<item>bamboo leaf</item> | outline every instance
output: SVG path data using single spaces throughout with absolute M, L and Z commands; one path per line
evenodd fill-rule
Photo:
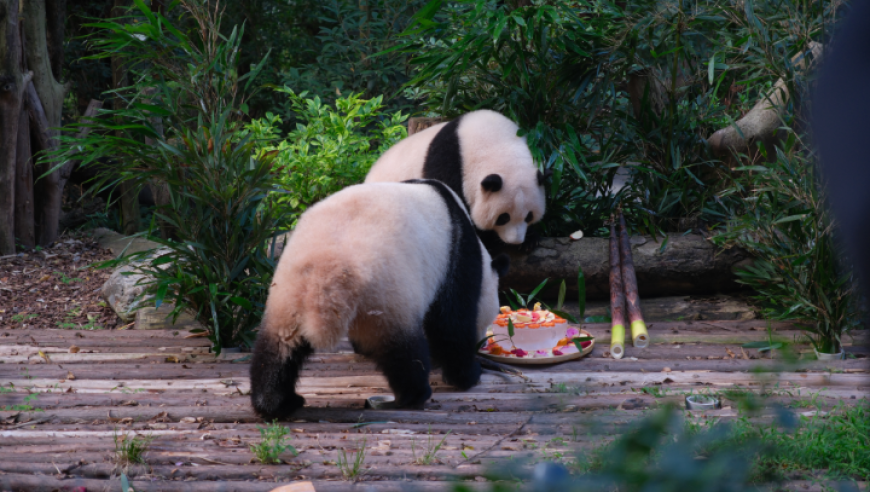
M 555 309 L 561 310 L 563 306 L 566 294 L 566 282 L 564 278 L 560 285 L 557 301 L 557 308 Z

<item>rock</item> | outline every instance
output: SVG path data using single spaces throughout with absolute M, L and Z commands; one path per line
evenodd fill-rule
M 136 310 L 147 298 L 137 299 L 144 291 L 147 284 L 151 281 L 152 277 L 137 272 L 137 269 L 151 259 L 146 259 L 139 261 L 134 261 L 118 267 L 104 284 L 101 290 L 101 296 L 125 324 L 135 321 Z M 161 248 L 154 251 L 148 258 L 160 256 L 169 252 L 169 248 Z
M 161 248 L 160 244 L 140 237 L 130 238 L 109 229 L 103 228 L 98 228 L 93 230 L 93 237 L 103 249 L 108 249 L 118 257 L 124 252 L 125 256 L 138 252 Z

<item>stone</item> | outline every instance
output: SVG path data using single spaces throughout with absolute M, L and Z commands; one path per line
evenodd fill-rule
M 106 228 L 95 228 L 92 233 L 94 238 L 102 248 L 110 250 L 116 257 L 120 257 L 122 251 L 125 256 L 135 253 L 160 248 L 161 244 L 139 237 L 128 237 Z
M 134 321 L 137 308 L 147 301 L 147 297 L 141 297 L 147 285 L 154 278 L 137 271 L 143 264 L 153 258 L 169 252 L 169 248 L 161 248 L 156 250 L 147 258 L 140 261 L 132 261 L 117 268 L 104 284 L 101 290 L 101 296 L 116 313 L 124 323 L 130 323 Z

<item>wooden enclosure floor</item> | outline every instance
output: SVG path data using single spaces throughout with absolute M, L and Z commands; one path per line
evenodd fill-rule
M 446 480 L 468 481 L 474 489 L 487 487 L 482 476 L 495 464 L 512 457 L 512 472 L 544 459 L 565 459 L 608 442 L 627 425 L 668 400 L 680 403 L 687 392 L 721 392 L 737 388 L 770 394 L 769 400 L 787 403 L 814 398 L 823 405 L 866 403 L 870 390 L 867 332 L 856 332 L 846 349 L 858 358 L 824 363 L 811 360 L 789 367 L 782 360 L 758 359 L 755 350 L 741 349 L 742 342 L 767 339 L 766 321 L 651 322 L 652 345 L 646 349 L 627 348 L 623 360 L 602 357 L 609 345 L 608 325 L 584 325 L 597 338 L 595 351 L 587 358 L 550 367 L 521 367 L 528 380 L 487 371 L 478 386 L 464 393 L 442 384 L 439 373 L 432 373 L 433 397 L 424 411 L 363 410 L 365 397 L 390 392 L 372 363 L 345 350 L 314 355 L 305 369 L 298 388 L 309 404 L 286 425 L 299 456 L 281 454 L 284 464 L 266 465 L 256 462 L 248 446 L 258 442 L 260 421 L 249 407 L 248 354 L 225 354 L 218 358 L 208 353 L 208 341 L 183 330 L 72 331 L 68 330 L 0 330 L 0 490 L 48 491 L 85 486 L 87 491 L 120 490 L 119 473 L 125 471 L 136 491 L 265 491 L 294 480 L 312 481 L 316 490 L 399 490 L 411 484 L 422 490 L 446 490 Z M 114 436 L 135 435 L 151 437 L 143 463 L 121 468 L 116 464 Z M 362 447 L 366 452 L 360 476 L 348 481 L 337 463 L 344 452 L 351 460 Z M 725 396 L 722 410 L 692 413 L 694 418 L 711 421 L 733 419 L 737 413 Z M 776 323 L 777 335 L 792 340 L 799 333 L 792 324 Z M 794 490 L 819 490 L 817 485 L 794 481 Z M 433 455 L 426 451 L 444 438 L 443 446 Z M 751 373 L 755 367 L 771 371 Z

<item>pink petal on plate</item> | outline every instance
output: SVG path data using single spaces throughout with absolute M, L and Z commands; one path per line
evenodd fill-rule
M 552 352 L 554 356 L 560 356 L 564 354 L 559 350 L 555 349 L 554 348 Z
M 579 335 L 579 331 L 577 329 L 573 328 L 568 328 L 566 332 L 566 337 L 571 338 L 575 337 Z

